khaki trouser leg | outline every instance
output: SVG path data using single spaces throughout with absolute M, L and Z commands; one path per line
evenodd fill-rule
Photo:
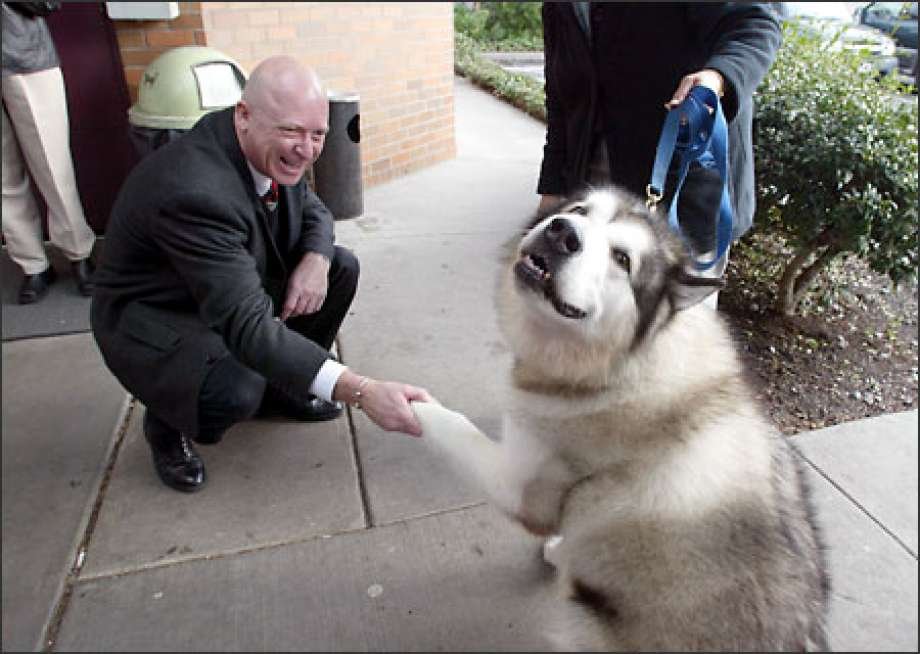
M 48 206 L 49 213 L 48 220 L 50 241 L 71 261 L 85 259 L 91 252 L 95 237 L 86 220 L 77 188 L 70 148 L 68 115 L 63 79 L 59 67 L 25 75 L 11 75 L 3 78 L 3 100 L 25 162 Z M 13 221 L 22 220 L 18 214 L 11 214 Z M 4 205 L 4 231 L 8 219 Z
M 41 220 L 37 204 L 32 194 L 30 181 L 23 164 L 22 155 L 14 132 L 11 126 L 4 106 L 2 113 L 2 229 L 10 258 L 28 275 L 39 274 L 49 267 L 49 263 L 43 245 Z

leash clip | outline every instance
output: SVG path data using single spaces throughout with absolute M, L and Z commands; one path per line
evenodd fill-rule
M 651 184 L 648 184 L 646 188 L 646 206 L 650 211 L 654 211 L 656 209 L 658 202 L 663 198 L 662 194 L 654 189 Z

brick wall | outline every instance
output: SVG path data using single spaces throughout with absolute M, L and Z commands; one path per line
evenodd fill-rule
M 235 59 L 248 73 L 265 57 L 286 53 L 315 68 L 330 90 L 360 93 L 362 166 L 365 185 L 370 186 L 455 156 L 453 112 L 453 3 L 377 2 L 181 2 L 179 17 L 171 21 L 114 21 L 132 100 L 136 99 L 137 84 L 146 65 L 165 50 L 180 45 L 210 45 Z
M 149 63 L 171 48 L 186 45 L 207 45 L 205 33 L 203 29 L 199 2 L 180 2 L 180 14 L 177 18 L 167 21 L 153 21 L 119 20 L 113 21 L 124 67 L 126 79 L 132 103 L 136 102 L 138 84 L 143 72 Z

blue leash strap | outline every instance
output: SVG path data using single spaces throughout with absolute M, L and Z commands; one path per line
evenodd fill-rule
M 697 270 L 706 270 L 716 265 L 725 254 L 731 242 L 733 220 L 727 184 L 727 124 L 716 93 L 704 86 L 694 86 L 682 104 L 668 111 L 663 125 L 656 152 L 651 181 L 647 188 L 647 206 L 652 210 L 663 196 L 667 171 L 675 154 L 678 158 L 678 179 L 668 212 L 668 224 L 676 233 L 681 234 L 677 213 L 678 199 L 691 162 L 696 161 L 705 168 L 716 167 L 722 180 L 722 191 L 717 230 L 717 251 L 710 261 L 693 260 Z

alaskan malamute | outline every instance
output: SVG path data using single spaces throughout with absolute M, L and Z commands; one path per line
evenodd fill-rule
M 498 294 L 499 323 L 514 356 L 512 397 L 499 442 L 488 438 L 462 416 L 435 404 L 414 404 L 427 440 L 479 485 L 500 509 L 535 534 L 563 536 L 555 554 L 560 599 L 550 636 L 561 649 L 616 650 L 826 650 L 825 623 L 829 586 L 825 560 L 799 459 L 754 404 L 728 331 L 715 311 L 698 303 L 717 288 L 720 281 L 694 275 L 681 240 L 636 197 L 610 187 L 590 192 L 537 219 L 520 242 L 502 280 Z

